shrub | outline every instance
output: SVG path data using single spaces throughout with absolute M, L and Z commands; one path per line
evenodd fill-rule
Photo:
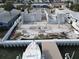
M 71 5 L 70 9 L 74 11 L 79 11 L 79 4 L 75 4 Z

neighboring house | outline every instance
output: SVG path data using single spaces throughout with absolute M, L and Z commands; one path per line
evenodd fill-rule
M 34 0 L 34 4 L 35 3 L 47 2 L 58 3 L 66 1 L 72 1 L 74 3 L 79 3 L 79 0 Z M 26 3 L 31 0 L 15 0 L 15 3 Z M 0 2 L 5 2 L 7 0 L 0 0 Z
M 36 3 L 35 5 L 35 3 L 31 5 L 35 8 L 49 8 L 48 5 L 50 4 L 46 3 Z
M 41 13 L 44 11 L 38 10 L 34 12 L 33 10 L 32 13 L 27 14 L 29 13 L 24 13 L 23 16 L 23 20 L 24 24 L 28 23 L 39 22 L 46 21 L 50 24 L 64 24 L 66 20 L 65 14 L 62 12 L 58 11 L 57 14 L 53 15 L 55 14 L 52 14 L 48 15 L 48 21 L 46 18 L 46 13 Z M 59 12 L 59 13 L 58 14 L 58 12 Z
M 47 2 L 61 2 L 61 0 L 34 0 L 34 3 L 38 3 Z M 16 3 L 26 3 L 31 0 L 15 0 Z M 0 0 L 2 2 L 7 0 Z
M 64 13 L 60 11 L 58 11 L 57 14 L 50 14 L 49 17 L 48 23 L 53 24 L 65 24 L 66 22 L 66 18 Z
M 34 3 L 40 3 L 45 2 L 49 2 L 49 0 L 34 0 Z M 32 0 L 16 0 L 17 3 L 26 3 Z
M 54 0 L 54 2 L 59 2 L 60 4 L 61 0 Z
M 75 4 L 79 4 L 79 0 L 60 0 L 64 2 L 67 1 L 71 1 Z
M 11 12 L 11 16 L 9 12 L 4 12 L 0 14 L 0 28 L 7 29 L 8 29 L 13 25 L 15 21 L 20 15 L 20 11 L 12 10 Z
M 27 14 L 29 13 L 23 13 L 23 17 L 24 23 L 31 22 L 36 22 L 41 21 L 42 15 L 43 14 L 40 9 L 39 10 L 35 11 L 37 10 L 33 11 L 31 11 L 31 13 Z

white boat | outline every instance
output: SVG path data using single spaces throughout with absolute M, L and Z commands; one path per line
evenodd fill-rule
M 30 43 L 32 44 L 29 44 L 22 56 L 22 59 L 41 59 L 41 51 L 39 45 L 34 42 Z

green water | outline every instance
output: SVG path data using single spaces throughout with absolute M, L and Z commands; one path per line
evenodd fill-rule
M 0 59 L 16 59 L 16 56 L 21 55 L 22 55 L 22 54 L 25 49 L 25 48 L 20 47 L 14 48 L 6 48 L 0 47 Z
M 15 47 L 11 48 L 6 48 L 0 47 L 0 59 L 16 59 L 17 56 L 21 55 L 21 57 L 24 51 L 25 51 L 26 47 L 19 47 L 13 48 Z M 60 51 L 63 58 L 64 59 L 65 59 L 65 53 L 70 53 L 70 57 L 72 54 L 74 50 L 75 52 L 73 59 L 79 59 L 79 46 L 58 46 Z
M 72 56 L 73 52 L 75 52 L 73 58 L 74 59 L 79 59 L 79 46 L 58 46 L 60 51 L 63 58 L 64 59 L 65 59 L 65 53 L 69 53 L 70 56 Z

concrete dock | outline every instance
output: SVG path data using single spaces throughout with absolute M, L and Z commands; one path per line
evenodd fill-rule
M 60 52 L 55 42 L 51 43 L 53 42 L 45 42 L 43 43 L 42 44 L 42 50 L 44 58 L 45 59 L 62 59 L 61 53 Z

